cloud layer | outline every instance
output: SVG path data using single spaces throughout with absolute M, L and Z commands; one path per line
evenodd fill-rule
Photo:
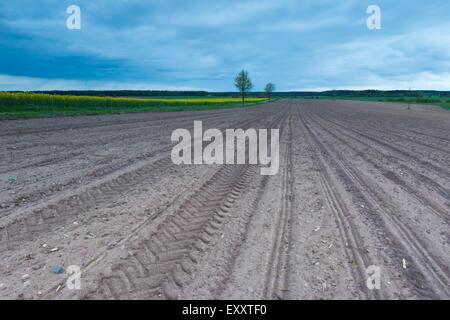
M 233 90 L 233 76 L 242 68 L 247 68 L 255 84 L 255 90 L 261 90 L 268 81 L 276 83 L 279 90 L 315 90 L 336 88 L 419 89 L 450 90 L 450 3 L 446 0 L 430 0 L 426 2 L 418 0 L 379 1 L 351 0 L 342 1 L 320 0 L 251 0 L 247 1 L 225 0 L 206 1 L 154 0 L 150 1 L 128 0 L 109 1 L 105 0 L 87 1 L 17 0 L 1 2 L 0 8 L 0 90 L 93 89 L 196 89 L 223 91 Z M 82 16 L 82 30 L 66 30 L 66 8 L 72 4 L 80 5 Z M 382 29 L 373 31 L 366 28 L 367 7 L 372 4 L 380 5 L 382 12 Z

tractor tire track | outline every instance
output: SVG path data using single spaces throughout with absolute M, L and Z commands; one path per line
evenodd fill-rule
M 392 238 L 398 243 L 390 248 L 403 248 L 401 250 L 408 261 L 413 261 L 414 264 L 406 274 L 410 281 L 415 287 L 418 296 L 439 297 L 446 297 L 450 296 L 449 287 L 449 277 L 447 269 L 438 259 L 428 252 L 425 246 L 420 240 L 411 230 L 402 223 L 391 208 L 390 201 L 375 192 L 373 187 L 369 186 L 361 176 L 350 166 L 346 163 L 344 158 L 331 146 L 326 147 L 317 137 L 317 132 L 313 135 L 316 145 L 325 153 L 330 154 L 330 162 L 334 163 L 334 167 L 338 170 L 342 170 L 344 176 L 348 178 L 349 183 L 353 184 L 356 190 L 364 191 L 361 195 L 361 197 L 372 211 L 378 213 L 384 225 L 384 228 L 390 232 Z M 376 221 L 374 225 L 380 225 L 380 221 Z
M 276 229 L 275 238 L 272 245 L 269 263 L 265 277 L 265 284 L 263 296 L 267 299 L 285 299 L 289 284 L 288 280 L 289 274 L 289 248 L 291 244 L 290 238 L 292 218 L 292 210 L 291 206 L 294 199 L 293 188 L 292 157 L 292 146 L 293 140 L 291 117 L 288 120 L 288 138 L 284 159 L 284 168 L 282 188 L 282 206 L 278 218 Z
M 365 102 L 286 99 L 258 107 L 176 113 L 132 114 L 86 117 L 1 121 L 0 141 L 6 146 L 0 153 L 0 245 L 1 299 L 321 299 L 325 298 L 374 299 L 448 299 L 450 274 L 448 219 L 450 170 L 447 162 L 450 115 L 446 110 L 415 106 L 408 111 L 404 105 Z M 174 166 L 171 160 L 170 128 L 182 127 L 191 130 L 193 120 L 206 120 L 204 128 L 280 128 L 280 170 L 276 176 L 261 176 L 258 165 Z M 63 266 L 80 265 L 82 272 L 82 290 L 69 290 L 65 285 L 67 274 L 52 274 L 47 268 L 56 264 Z M 379 266 L 381 271 L 381 289 L 371 290 L 366 286 L 368 266 Z M 26 287 L 21 279 L 26 269 L 31 281 Z
M 318 143 L 316 137 L 306 122 L 303 115 L 299 114 L 299 121 L 307 139 L 309 144 L 315 146 L 317 170 L 319 177 L 320 186 L 328 207 L 331 212 L 335 216 L 342 242 L 349 260 L 356 264 L 356 268 L 351 269 L 353 276 L 362 296 L 367 299 L 374 298 L 379 299 L 383 296 L 377 291 L 372 292 L 366 287 L 366 268 L 374 264 L 364 250 L 364 242 L 352 220 L 347 217 L 348 210 L 345 203 L 336 190 L 338 189 L 331 184 L 332 180 L 329 174 L 330 171 L 322 154 L 323 150 Z
M 192 274 L 192 269 L 205 249 L 209 245 L 224 221 L 227 213 L 254 173 L 255 168 L 248 166 L 224 166 L 191 198 L 185 202 L 175 216 L 169 217 L 157 227 L 157 231 L 146 240 L 139 243 L 135 249 L 135 254 L 130 256 L 123 262 L 112 267 L 113 275 L 104 277 L 99 280 L 99 286 L 93 294 L 88 294 L 86 298 L 97 298 L 99 293 L 101 298 L 110 299 L 148 299 L 155 298 L 176 299 L 178 289 L 184 285 L 183 277 Z
M 240 165 L 229 166 L 225 165 L 194 194 L 182 204 L 175 214 L 164 220 L 151 235 L 147 235 L 145 240 L 133 245 L 133 253 L 125 261 L 113 266 L 111 275 L 101 277 L 97 282 L 98 286 L 86 294 L 85 298 L 91 299 L 100 297 L 104 299 L 177 299 L 182 292 L 184 287 L 190 284 L 196 271 L 196 266 L 200 263 L 208 248 L 213 245 L 222 226 L 229 218 L 229 213 L 233 208 L 233 204 L 241 197 L 250 181 L 254 177 L 257 168 L 253 165 Z M 228 276 L 234 262 L 233 258 L 239 250 L 240 242 L 235 241 L 244 238 L 252 215 L 262 193 L 261 189 L 256 194 L 250 209 L 241 213 L 241 228 L 237 230 L 234 243 L 233 256 L 223 257 L 224 264 L 219 263 L 215 267 L 216 272 L 223 277 L 214 290 L 214 295 L 219 295 L 221 291 L 220 282 L 223 283 Z M 285 112 L 280 114 L 267 126 L 273 128 L 286 117 Z
M 448 224 L 450 220 L 449 213 L 445 208 L 436 204 L 432 201 L 422 196 L 422 192 L 413 186 L 409 185 L 407 181 L 403 179 L 393 171 L 383 168 L 378 162 L 374 161 L 378 157 L 372 156 L 368 156 L 375 151 L 376 151 L 382 155 L 384 159 L 392 160 L 396 159 L 384 154 L 373 148 L 368 144 L 353 136 L 348 135 L 338 130 L 337 131 L 341 135 L 336 135 L 329 129 L 329 126 L 321 125 L 317 120 L 313 120 L 320 128 L 331 135 L 341 143 L 352 150 L 366 161 L 376 168 L 384 177 L 406 190 L 411 196 Z M 423 181 L 427 182 L 427 187 L 443 197 L 445 199 L 450 199 L 450 192 L 442 186 L 429 178 L 416 172 L 410 168 L 400 164 L 399 166 L 409 174 L 415 177 L 417 181 Z M 358 142 L 366 147 L 366 152 L 361 152 L 342 138 L 344 136 Z M 311 119 L 315 119 L 312 116 Z
M 450 178 L 450 173 L 446 167 L 441 167 L 440 165 L 436 165 L 427 160 L 419 160 L 427 157 L 422 154 L 418 154 L 409 150 L 410 149 L 406 150 L 403 146 L 399 146 L 398 144 L 387 142 L 381 139 L 373 137 L 359 130 L 352 128 L 347 127 L 335 121 L 328 119 L 328 121 L 347 130 L 351 131 L 358 135 L 367 139 L 377 144 L 387 148 L 407 159 L 416 159 L 422 166 L 426 167 L 430 170 L 431 169 L 440 175 Z
M 34 236 L 45 231 L 48 231 L 58 225 L 64 224 L 67 220 L 77 217 L 80 212 L 86 212 L 93 208 L 108 204 L 120 194 L 122 194 L 142 184 L 152 181 L 157 175 L 173 168 L 173 164 L 169 155 L 154 162 L 128 172 L 123 173 L 98 185 L 92 187 L 80 192 L 76 192 L 69 196 L 57 201 L 53 204 L 42 207 L 34 210 L 28 214 L 21 213 L 25 217 L 20 217 L 12 222 L 0 227 L 0 248 L 11 250 L 17 244 L 23 241 L 31 240 Z M 239 121 L 238 125 L 245 127 L 258 122 L 262 119 L 260 116 L 250 120 Z M 131 166 L 131 164 L 143 159 L 139 157 L 130 159 L 130 163 L 121 164 L 119 168 L 109 169 L 114 171 Z M 168 146 L 163 149 L 166 153 L 171 150 L 172 146 Z M 151 155 L 157 155 L 153 151 Z M 98 170 L 93 174 L 99 174 Z M 101 171 L 101 175 L 107 174 Z M 18 210 L 15 206 L 13 210 Z M 9 212 L 5 210 L 5 215 Z

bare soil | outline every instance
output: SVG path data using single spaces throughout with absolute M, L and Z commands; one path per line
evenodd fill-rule
M 438 108 L 414 105 L 408 111 L 406 105 L 351 101 L 284 100 L 258 107 L 175 113 L 150 113 L 0 121 L 0 299 L 449 299 L 450 259 L 450 112 Z M 192 129 L 194 120 L 203 120 L 204 128 L 280 128 L 280 170 L 276 176 L 261 176 L 257 165 L 174 165 L 171 161 L 171 132 L 178 128 Z M 81 290 L 70 290 L 66 285 L 68 273 L 55 274 L 50 269 L 57 265 L 66 270 L 71 264 L 82 267 Z M 381 271 L 381 289 L 368 290 L 366 268 L 377 265 Z

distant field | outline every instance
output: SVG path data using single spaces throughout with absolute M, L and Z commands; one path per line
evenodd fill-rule
M 334 99 L 345 100 L 360 100 L 365 101 L 386 102 L 419 104 L 426 104 L 439 106 L 445 109 L 450 109 L 450 97 L 448 96 L 440 97 L 442 96 L 427 96 L 418 98 L 416 97 L 392 96 L 338 96 Z M 308 96 L 307 99 L 332 99 L 332 97 L 320 97 Z
M 183 98 L 178 97 L 152 98 L 125 98 L 86 96 L 75 96 L 46 94 L 24 93 L 14 93 L 0 92 L 0 118 L 35 117 L 65 115 L 98 114 L 111 113 L 137 112 L 150 111 L 178 111 L 238 107 L 242 106 L 240 98 L 228 97 L 189 97 Z M 244 105 L 249 106 L 265 102 L 268 99 L 262 98 L 252 98 L 248 97 Z

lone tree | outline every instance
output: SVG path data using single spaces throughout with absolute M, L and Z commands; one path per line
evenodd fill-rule
M 253 87 L 253 85 L 248 75 L 248 71 L 243 70 L 236 76 L 235 81 L 235 85 L 236 87 L 239 91 L 241 95 L 242 102 L 243 106 L 245 102 L 245 96 Z
M 274 84 L 272 83 L 268 83 L 267 85 L 266 83 L 265 89 L 264 89 L 267 96 L 269 100 L 270 101 L 272 97 L 272 93 L 274 92 L 276 88 Z

